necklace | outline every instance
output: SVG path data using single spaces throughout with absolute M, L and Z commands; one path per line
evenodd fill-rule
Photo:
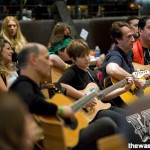
M 96 83 L 94 79 L 88 69 L 87 71 L 91 79 L 94 83 Z

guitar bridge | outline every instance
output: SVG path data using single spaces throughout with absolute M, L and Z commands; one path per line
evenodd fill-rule
M 87 114 L 88 112 L 87 108 L 83 107 L 85 108 L 82 108 Z

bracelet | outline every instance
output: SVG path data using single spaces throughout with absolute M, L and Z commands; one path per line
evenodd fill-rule
M 64 114 L 64 111 L 63 106 L 59 106 L 59 114 L 62 115 Z

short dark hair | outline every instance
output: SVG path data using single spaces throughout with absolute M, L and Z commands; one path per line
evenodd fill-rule
M 28 60 L 28 56 L 32 53 L 37 54 L 39 54 L 39 47 L 38 46 L 33 44 L 32 46 L 26 47 L 22 49 L 20 53 L 19 53 L 17 57 L 18 63 L 20 68 L 24 68 L 27 64 Z
M 146 21 L 150 19 L 150 16 L 145 16 L 141 18 L 140 17 L 138 24 L 138 28 L 143 29 L 144 29 L 145 25 L 146 25 Z
M 135 19 L 139 20 L 140 19 L 136 16 L 129 16 L 126 21 L 126 22 L 130 24 L 130 21 Z
M 121 28 L 125 26 L 131 29 L 133 28 L 126 22 L 124 21 L 117 21 L 113 23 L 110 30 L 110 34 L 113 41 L 114 42 L 117 44 L 116 38 L 121 39 L 122 37 L 122 33 Z

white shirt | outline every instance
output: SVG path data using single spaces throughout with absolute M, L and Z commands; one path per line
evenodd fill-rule
M 18 75 L 16 71 L 12 71 L 14 72 L 9 72 L 10 74 L 7 80 L 8 85 L 8 89 L 12 84 L 16 79 L 17 79 Z

